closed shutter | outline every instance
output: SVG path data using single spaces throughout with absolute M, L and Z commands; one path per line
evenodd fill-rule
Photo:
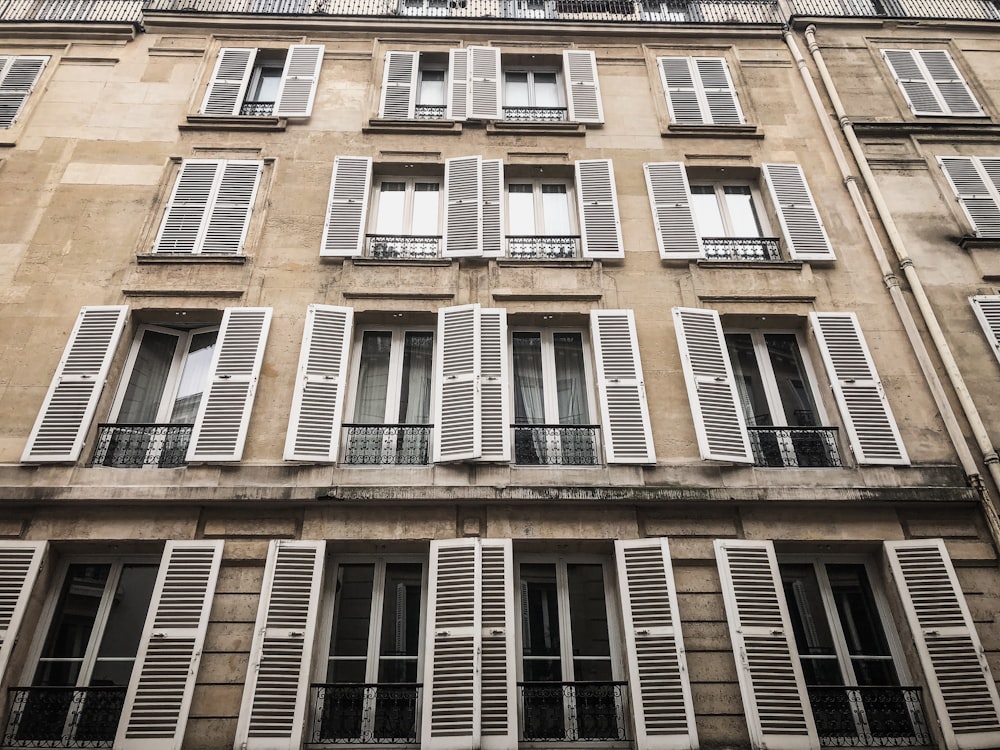
M 362 252 L 370 188 L 372 180 L 372 158 L 363 157 L 337 156 L 335 158 L 321 247 L 321 256 L 359 256 Z
M 945 113 L 943 107 L 916 56 L 914 50 L 889 50 L 882 50 L 882 54 L 887 63 L 911 110 L 917 115 L 940 115 Z
M 310 116 L 313 106 L 325 48 L 324 45 L 291 45 L 288 51 L 280 82 L 274 114 L 280 117 L 300 118 Z
M 415 106 L 419 66 L 419 54 L 415 52 L 395 51 L 387 51 L 385 58 L 383 83 L 379 111 L 379 116 L 386 119 L 413 119 L 415 114 Z
M 481 419 L 482 451 L 479 461 L 507 462 L 511 461 L 510 416 L 509 396 L 511 385 L 509 367 L 507 318 L 505 309 L 484 308 L 480 310 L 481 372 Z
M 569 121 L 599 124 L 605 122 L 600 92 L 595 53 L 591 51 L 577 50 L 564 50 L 563 55 L 563 71 L 566 83 Z
M 1000 360 L 1000 296 L 994 295 L 990 296 L 980 295 L 969 298 L 975 314 L 989 342 L 994 355 Z
M 4 58 L 0 56 L 0 128 L 10 128 L 38 80 L 49 58 L 45 56 L 17 56 Z
M 448 91 L 447 108 L 447 119 L 459 121 L 463 121 L 468 118 L 469 100 L 469 63 L 469 49 L 459 48 L 450 50 L 449 57 Z
M 222 48 L 219 53 L 215 68 L 211 77 L 202 107 L 202 113 L 210 115 L 239 115 L 257 52 L 255 48 Z
M 501 69 L 500 52 L 499 48 L 469 46 L 469 83 L 468 118 L 482 120 L 502 118 Z
M 10 656 L 18 636 L 19 629 L 47 550 L 47 543 L 43 541 L 35 542 L 5 540 L 0 542 L 0 675 L 5 675 Z
M 938 540 L 885 541 L 885 549 L 910 627 L 910 632 L 921 660 L 930 698 L 934 704 L 947 747 L 965 750 L 1000 747 L 1000 700 L 985 654 L 944 542 Z
M 947 50 L 918 50 L 917 54 L 928 73 L 930 79 L 936 87 L 947 111 L 952 115 L 967 116 L 980 116 L 984 114 Z
M 696 81 L 692 66 L 693 60 L 689 57 L 657 57 L 657 64 L 669 111 L 672 122 L 685 125 L 698 125 L 707 124 L 708 120 L 704 112 L 699 91 L 700 81 Z
M 226 162 L 219 160 L 183 160 L 172 193 L 164 213 L 159 232 L 153 247 L 153 253 L 194 253 L 200 251 L 206 217 L 217 188 L 217 178 Z
M 696 225 L 690 199 L 690 190 L 684 165 L 680 163 L 646 163 L 644 170 L 660 255 L 663 260 L 705 257 Z
M 818 341 L 845 427 L 849 435 L 856 461 L 860 464 L 908 465 L 909 461 L 899 431 L 856 317 L 853 313 L 809 313 L 813 331 Z
M 187 458 L 188 462 L 211 461 L 237 461 L 241 459 L 272 313 L 272 308 L 226 308 L 208 375 L 208 384 L 193 427 Z
M 344 395 L 353 321 L 353 308 L 314 304 L 308 307 L 284 455 L 285 460 L 332 462 L 337 460 L 344 403 Z
M 445 163 L 445 225 L 443 243 L 444 248 L 443 253 L 444 257 L 457 257 L 478 256 L 482 254 L 483 248 L 482 158 L 477 156 L 447 159 Z
M 591 328 L 597 371 L 597 382 L 601 408 L 602 428 L 607 463 L 650 464 L 656 461 L 645 389 L 633 314 L 631 310 L 595 310 L 590 312 Z
M 977 237 L 986 238 L 1000 238 L 1000 159 L 978 159 L 974 157 L 939 157 L 939 161 L 949 182 L 974 230 Z
M 437 393 L 434 424 L 437 432 L 433 453 L 433 462 L 461 461 L 479 458 L 482 451 L 480 374 L 481 360 L 480 321 L 480 305 L 474 304 L 439 309 L 435 359 Z
M 217 175 L 217 184 L 207 211 L 207 219 L 200 252 L 213 254 L 234 255 L 241 253 L 263 167 L 262 161 L 242 160 L 228 160 L 221 163 L 221 173 Z
M 888 50 L 881 51 L 912 112 L 916 115 L 937 115 L 980 116 L 984 113 L 946 50 Z
M 487 257 L 499 257 L 504 255 L 505 226 L 503 204 L 504 206 L 504 176 L 502 159 L 483 159 L 481 163 L 481 179 L 483 255 Z
M 617 570 L 628 663 L 631 704 L 635 721 L 637 750 L 692 750 L 698 747 L 695 718 L 674 580 L 667 538 L 651 539 L 619 540 L 615 542 Z
M 707 107 L 711 122 L 716 125 L 741 125 L 744 120 L 727 62 L 724 58 L 708 57 L 697 57 L 694 61 Z
M 579 209 L 584 257 L 609 259 L 624 258 L 624 254 L 614 174 L 611 159 L 579 160 L 575 164 L 576 187 Z
M 168 541 L 161 562 L 132 675 L 129 684 L 114 746 L 122 750 L 180 750 L 198 670 L 223 551 L 223 540 L 198 540 L 194 541 Z
M 820 746 L 809 703 L 773 547 L 770 541 L 716 540 L 715 545 L 725 607 L 752 747 L 780 750 L 817 750 Z
M 765 179 L 778 214 L 779 220 L 791 258 L 798 260 L 835 260 L 835 255 L 801 167 L 797 164 L 763 164 Z
M 481 750 L 518 750 L 515 627 L 512 544 L 510 539 L 484 539 L 481 543 L 482 568 L 481 581 L 481 626 L 482 630 L 481 651 L 482 655 L 481 678 Z
M 673 308 L 675 328 L 700 452 L 703 459 L 746 463 L 754 462 L 743 411 L 736 388 L 735 380 L 718 313 L 713 309 Z
M 272 540 L 269 548 L 240 715 L 237 727 L 235 746 L 247 750 L 297 750 L 301 747 L 309 690 L 311 654 L 319 610 L 325 547 L 324 541 L 296 541 Z
M 27 442 L 21 462 L 76 462 L 79 457 L 125 323 L 128 308 L 124 306 L 94 306 L 81 309 Z

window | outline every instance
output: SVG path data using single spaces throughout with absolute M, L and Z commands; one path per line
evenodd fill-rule
M 275 116 L 293 118 L 309 117 L 311 113 L 324 52 L 324 45 L 292 45 L 286 50 L 245 48 L 224 48 L 220 50 L 201 108 L 201 114 L 216 116 Z
M 366 237 L 367 255 L 376 258 L 423 258 L 440 256 L 440 227 L 442 207 L 440 178 L 426 178 L 378 177 L 375 182 L 375 190 L 373 196 L 373 221 L 372 232 Z
M 972 157 L 950 156 L 938 158 L 945 175 L 977 237 L 982 238 L 1000 238 L 1000 157 Z
M 13 125 L 40 76 L 49 58 L 48 56 L 0 56 L 0 129 L 9 128 Z
M 883 49 L 882 54 L 890 69 L 913 114 L 917 115 L 978 117 L 985 115 L 947 50 Z
M 415 118 L 420 119 L 435 119 L 444 117 L 447 101 L 446 83 L 447 75 L 446 65 L 435 66 L 431 64 L 427 65 L 422 64 L 419 73 Z
M 532 180 L 512 180 L 507 182 L 507 255 L 512 258 L 568 258 L 579 257 L 578 246 L 579 237 L 573 208 L 574 198 L 572 189 L 565 181 L 536 179 Z
M 503 114 L 505 120 L 548 121 L 559 121 L 567 119 L 566 107 L 563 98 L 563 88 L 559 71 L 555 69 L 515 69 L 505 68 L 503 72 Z
M 672 124 L 685 125 L 742 125 L 745 121 L 736 93 L 726 58 L 706 57 L 658 57 L 657 62 Z
M 716 183 L 690 185 L 692 211 L 699 232 L 706 259 L 747 260 L 780 260 L 779 239 L 763 229 L 763 216 L 758 207 L 760 199 L 755 187 L 747 183 Z

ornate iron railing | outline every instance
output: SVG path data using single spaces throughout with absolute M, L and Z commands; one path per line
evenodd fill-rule
M 821 745 L 825 747 L 926 747 L 934 745 L 925 720 L 919 687 L 808 686 L 807 690 Z
M 112 748 L 122 711 L 126 692 L 125 687 L 17 687 L 10 689 L 10 711 L 2 742 L 3 748 Z
M 115 22 L 140 23 L 144 4 L 143 0 L 6 0 L 0 0 L 0 20 L 8 21 L 101 22 Z
M 567 109 L 563 107 L 537 107 L 527 106 L 513 107 L 503 106 L 503 119 L 507 121 L 530 122 L 555 122 L 567 120 Z
M 275 102 L 254 102 L 246 101 L 241 106 L 240 114 L 244 116 L 267 117 L 273 114 Z
M 423 259 L 440 257 L 441 236 L 367 234 L 366 239 L 366 250 L 369 257 L 381 259 Z
M 92 465 L 132 468 L 151 466 L 163 468 L 172 468 L 186 465 L 186 456 L 193 428 L 193 424 L 99 424 L 97 442 Z
M 432 425 L 422 424 L 345 424 L 346 448 L 343 463 L 357 465 L 424 465 L 428 463 L 430 439 Z
M 514 425 L 514 460 L 516 464 L 527 465 L 595 465 L 599 463 L 598 425 Z
M 838 467 L 842 465 L 837 445 L 837 427 L 795 427 L 747 426 L 756 466 L 767 467 Z
M 790 5 L 793 14 L 797 16 L 866 17 L 940 19 L 1000 20 L 1000 6 L 990 0 L 791 0 Z
M 415 683 L 382 684 L 315 684 L 311 685 L 313 713 L 309 742 L 316 744 L 412 744 L 418 741 L 417 709 L 420 699 L 422 685 Z
M 627 682 L 519 682 L 522 716 L 522 741 L 626 741 L 626 704 Z
M 773 237 L 703 237 L 702 242 L 707 260 L 756 261 L 782 261 L 779 238 Z
M 508 256 L 513 259 L 550 259 L 573 258 L 578 257 L 579 236 L 507 236 Z
M 415 104 L 415 119 L 422 120 L 437 120 L 446 118 L 447 108 L 445 105 L 433 105 Z

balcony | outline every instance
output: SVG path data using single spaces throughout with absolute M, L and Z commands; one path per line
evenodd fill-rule
M 842 17 L 873 17 L 892 18 L 982 20 L 1000 20 L 1000 5 L 990 0 L 790 0 L 792 13 L 797 16 Z
M 559 122 L 567 120 L 567 109 L 563 107 L 544 107 L 522 106 L 513 107 L 503 106 L 503 117 L 504 121 L 523 122 Z
M 706 260 L 717 261 L 762 262 L 782 262 L 779 237 L 703 237 L 702 242 Z
M 522 741 L 562 741 L 569 742 L 592 741 L 626 741 L 626 704 L 627 682 L 519 682 L 518 686 L 522 713 Z
M 920 687 L 807 686 L 809 698 L 821 745 L 825 747 L 897 747 L 918 748 L 934 746 L 925 721 Z
M 266 102 L 262 101 L 258 102 L 246 101 L 241 105 L 240 116 L 265 117 L 270 117 L 273 113 L 275 102 Z
M 96 23 L 121 22 L 137 24 L 141 21 L 144 4 L 143 0 L 0 0 L 0 20 L 5 21 L 92 22 Z
M 747 426 L 755 461 L 753 465 L 761 467 L 808 468 L 843 466 L 837 446 L 837 427 L 791 427 Z
M 376 234 L 366 234 L 366 253 L 368 257 L 379 259 L 424 259 L 440 257 L 441 236 L 394 235 Z
M 432 425 L 396 424 L 345 424 L 346 448 L 342 463 L 352 465 L 426 465 L 429 461 L 429 448 Z
M 445 105 L 428 105 L 419 103 L 415 105 L 415 111 L 414 118 L 420 120 L 440 120 L 446 118 L 447 108 Z
M 159 467 L 164 469 L 186 466 L 186 456 L 193 428 L 193 424 L 100 424 L 98 428 L 97 443 L 92 462 L 92 466 L 104 466 L 125 468 Z
M 519 465 L 535 465 L 592 466 L 598 464 L 599 425 L 546 425 L 514 425 L 514 462 Z
M 510 259 L 562 259 L 578 257 L 579 236 L 507 236 L 507 254 Z
M 307 741 L 311 744 L 415 744 L 417 740 L 417 709 L 420 699 L 422 685 L 415 683 L 392 684 L 315 684 L 311 686 L 313 713 L 310 736 Z
M 10 689 L 10 711 L 2 742 L 2 748 L 111 748 L 117 731 L 125 699 L 125 687 L 17 687 Z

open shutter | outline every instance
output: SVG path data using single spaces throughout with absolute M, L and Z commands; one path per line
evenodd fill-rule
M 594 310 L 590 312 L 591 330 L 597 368 L 597 380 L 601 411 L 602 429 L 607 463 L 650 464 L 656 461 L 645 389 L 633 314 L 631 310 Z
M 324 541 L 298 541 L 272 540 L 269 548 L 240 715 L 237 727 L 235 747 L 245 750 L 297 750 L 301 747 L 309 690 L 311 653 L 319 610 L 325 547 Z
M 387 119 L 413 119 L 415 114 L 415 106 L 419 65 L 419 53 L 400 51 L 386 51 L 383 82 L 379 110 L 379 117 Z
M 433 462 L 442 462 L 478 459 L 482 451 L 480 373 L 481 362 L 480 319 L 480 305 L 473 305 L 439 308 L 435 360 L 437 396 L 434 400 L 435 408 L 434 424 L 437 430 L 437 439 L 434 443 Z
M 337 460 L 344 403 L 344 395 L 353 321 L 353 308 L 314 304 L 308 307 L 284 455 L 285 460 L 332 462 Z
M 337 156 L 335 158 L 321 247 L 321 256 L 359 256 L 362 252 L 370 188 L 372 180 L 372 159 L 367 157 Z
M 209 371 L 208 384 L 193 427 L 187 458 L 188 462 L 211 461 L 237 461 L 241 459 L 272 312 L 272 308 L 226 308 Z
M 656 235 L 661 258 L 665 260 L 705 257 L 696 225 L 690 199 L 690 190 L 684 165 L 680 163 L 648 163 L 643 166 L 650 201 Z
M 711 122 L 716 125 L 742 125 L 744 120 L 729 69 L 725 58 L 709 57 L 697 57 L 694 61 Z
M 239 115 L 257 52 L 256 48 L 222 48 L 219 53 L 215 68 L 211 77 L 202 107 L 202 113 L 210 115 Z
M 810 313 L 812 328 L 821 350 L 826 368 L 856 460 L 860 464 L 908 465 L 909 461 L 898 428 L 877 373 L 864 337 L 854 313 Z
M 288 51 L 280 83 L 274 112 L 276 116 L 293 118 L 308 117 L 311 113 L 317 88 L 319 74 L 323 60 L 325 45 L 291 45 Z
M 678 307 L 673 309 L 675 327 L 690 404 L 702 459 L 747 463 L 754 461 L 742 407 L 737 393 L 733 371 L 724 338 L 718 313 L 714 310 Z
M 747 722 L 753 747 L 780 750 L 816 750 L 820 747 L 805 686 L 773 547 L 770 541 L 716 540 L 715 545 L 725 607 Z
M 576 161 L 575 166 L 576 184 L 584 257 L 609 259 L 624 258 L 624 254 L 614 174 L 611 160 L 605 159 Z
M 481 743 L 479 747 L 483 750 L 518 750 L 515 627 L 512 544 L 510 539 L 484 539 L 481 543 L 482 568 L 481 585 L 481 626 L 482 630 L 481 651 L 482 655 L 481 678 Z
M 1000 747 L 1000 699 L 981 643 L 943 540 L 888 541 L 884 543 L 886 552 L 910 627 L 910 632 L 921 660 L 930 698 L 934 704 L 947 747 L 965 750 Z
M 481 163 L 481 180 L 483 255 L 487 257 L 500 257 L 504 255 L 505 226 L 503 206 L 504 202 L 504 176 L 502 159 L 483 159 Z
M 461 121 L 468 119 L 470 78 L 469 73 L 469 50 L 464 48 L 450 49 L 449 58 L 447 112 L 447 119 Z
M 1000 159 L 977 159 L 973 157 L 939 157 L 939 161 L 949 182 L 974 230 L 977 237 L 986 238 L 1000 237 Z
M 501 69 L 500 49 L 491 47 L 469 46 L 469 84 L 468 119 L 502 119 Z
M 693 58 L 689 57 L 671 57 L 657 57 L 657 64 L 671 119 L 674 123 L 688 125 L 701 125 L 707 122 L 706 114 L 702 110 L 702 105 L 698 90 L 700 83 L 692 69 Z
M 564 50 L 563 55 L 563 71 L 566 83 L 568 110 L 568 117 L 570 121 L 586 123 L 603 124 L 604 118 L 595 54 L 593 51 L 576 50 Z
M 0 128 L 10 128 L 35 85 L 49 58 L 45 56 L 17 56 L 10 58 L 0 58 Z
M 27 442 L 21 462 L 74 462 L 78 460 L 119 340 L 124 327 L 128 308 L 124 306 L 94 306 L 81 309 Z
M 677 602 L 677 596 L 667 538 L 620 540 L 615 542 L 618 579 L 628 663 L 630 695 L 636 730 L 636 750 L 691 750 L 698 747 L 693 704 Z
M 200 249 L 201 253 L 232 255 L 239 254 L 242 250 L 263 166 L 262 161 L 246 160 L 228 160 L 221 163 L 221 174 L 218 178 L 218 184 L 207 211 L 207 221 Z
M 11 540 L 0 541 L 0 676 L 5 675 L 11 652 L 17 639 L 20 626 L 47 550 L 47 543 L 43 541 L 34 542 Z
M 153 253 L 193 253 L 200 251 L 204 226 L 210 205 L 217 188 L 217 177 L 226 162 L 219 160 L 183 160 L 173 190 L 165 211 L 158 235 L 153 246 Z
M 1000 296 L 994 295 L 980 295 L 969 298 L 977 318 L 989 342 L 994 355 L 1000 360 Z
M 478 156 L 447 159 L 445 163 L 445 195 L 446 199 L 443 246 L 443 257 L 462 257 L 483 255 L 483 241 L 482 159 Z
M 120 750 L 180 750 L 198 670 L 223 551 L 223 540 L 198 540 L 194 541 L 168 541 L 160 566 L 123 709 L 114 746 Z
M 507 462 L 511 461 L 511 442 L 509 393 L 511 384 L 509 365 L 506 310 L 501 308 L 484 308 L 480 310 L 481 372 L 481 418 L 482 452 L 479 461 Z
M 478 538 L 431 541 L 427 634 L 424 663 L 421 747 L 427 750 L 465 750 L 479 746 L 481 730 L 481 666 L 482 620 L 480 589 L 482 582 L 482 546 Z
M 800 165 L 796 164 L 771 164 L 763 164 L 764 176 L 777 211 L 779 220 L 791 257 L 797 260 L 835 260 L 835 255 Z

